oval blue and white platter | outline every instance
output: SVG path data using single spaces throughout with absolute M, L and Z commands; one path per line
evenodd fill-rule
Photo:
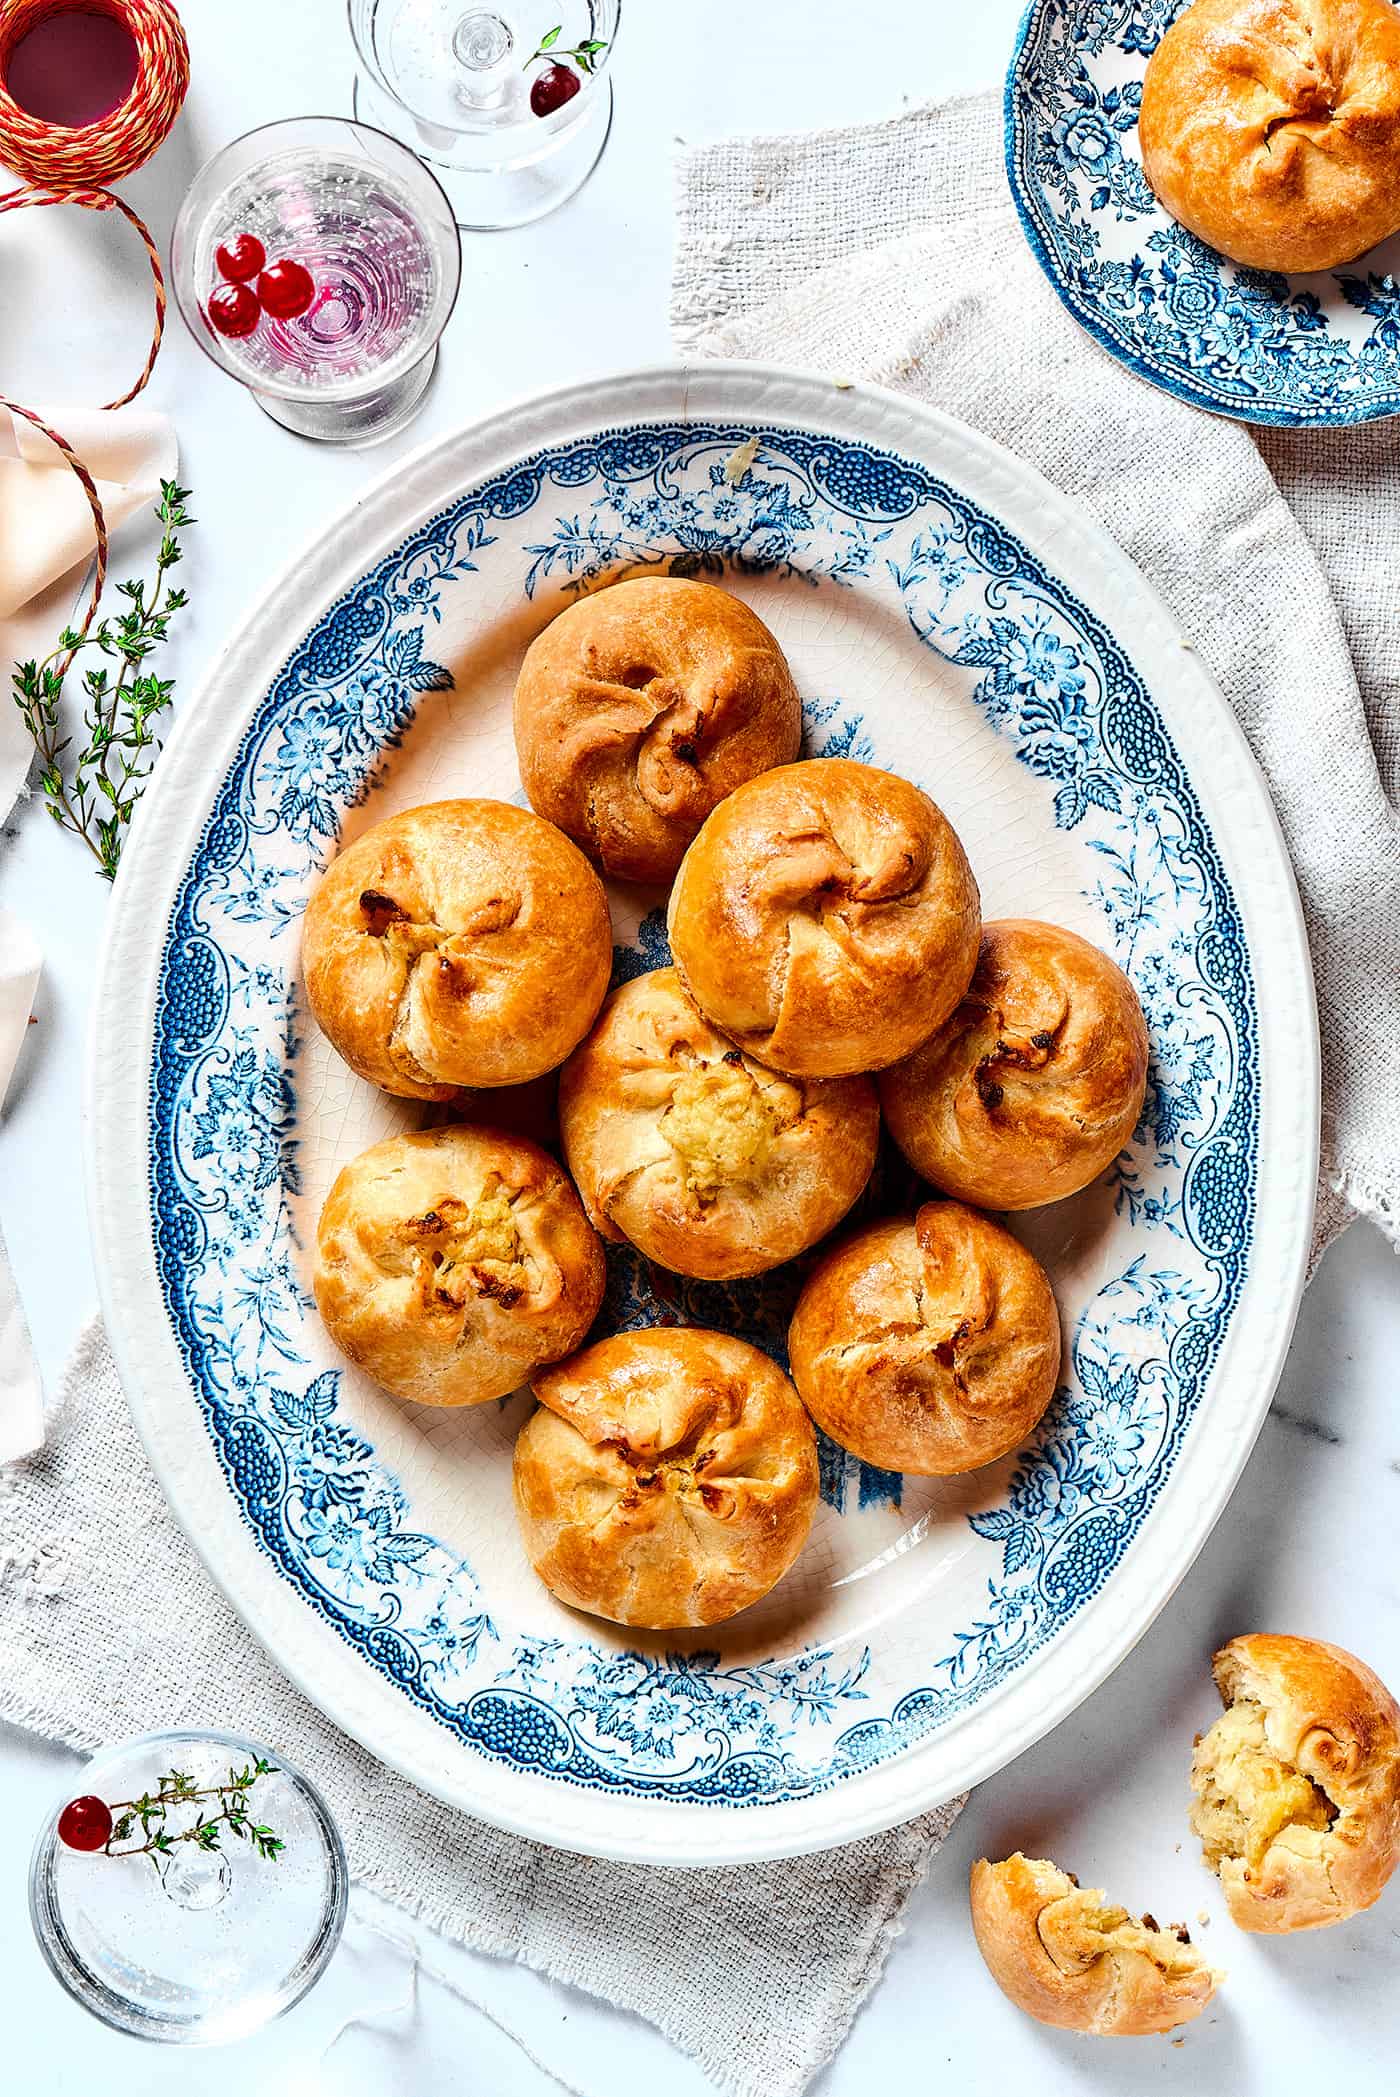
M 1084 513 L 980 435 L 892 395 L 746 366 L 634 373 L 533 401 L 416 454 L 318 538 L 252 615 L 177 728 L 124 861 L 100 986 L 89 1104 L 92 1193 L 105 1310 L 129 1399 L 167 1494 L 217 1581 L 292 1679 L 348 1732 L 419 1785 L 488 1820 L 578 1850 L 667 1863 L 732 1862 L 830 1846 L 930 1807 L 1002 1765 L 1088 1694 L 1161 1608 L 1220 1512 L 1264 1414 L 1287 1344 L 1305 1267 L 1317 1149 L 1317 1051 L 1306 942 L 1269 799 L 1230 714 L 1154 592 Z M 320 1203 L 340 1165 L 366 1145 L 424 1117 L 351 1076 L 308 1018 L 297 963 L 308 889 L 339 846 L 399 807 L 462 793 L 522 800 L 509 722 L 513 678 L 528 640 L 578 593 L 638 570 L 709 575 L 744 595 L 777 630 L 805 698 L 808 751 L 848 754 L 904 772 L 937 797 L 968 845 L 988 915 L 1042 914 L 1105 944 L 1134 978 L 1149 1018 L 1154 1056 L 1143 1125 L 1113 1171 L 1074 1201 L 1014 1220 L 1053 1274 L 1066 1332 L 1064 1384 L 1042 1428 L 1017 1458 L 961 1481 L 900 1479 L 823 1447 L 821 1509 L 805 1556 L 765 1602 L 708 1634 L 634 1635 L 558 1606 L 526 1565 L 511 1504 L 510 1454 L 529 1396 L 446 1413 L 397 1404 L 336 1355 L 310 1304 L 308 1252 Z M 717 1323 L 782 1355 L 793 1274 L 722 1287 L 680 1281 L 613 1254 L 605 1319 Z M 612 892 L 619 978 L 666 959 L 660 895 Z M 911 1187 L 891 1168 L 869 1200 L 908 1201 Z
M 1008 74 L 1005 95 L 1005 156 L 1010 189 L 1032 249 L 1063 304 L 1104 348 L 1141 376 L 1190 404 L 1255 424 L 1317 427 L 1355 424 L 1400 413 L 1400 234 L 1343 268 L 1292 276 L 1237 266 L 1180 225 L 1157 201 L 1142 170 L 1136 118 L 1148 58 L 1189 0 L 1028 0 Z

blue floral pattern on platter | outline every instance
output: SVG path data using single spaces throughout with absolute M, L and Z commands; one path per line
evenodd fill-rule
M 163 954 L 152 1085 L 152 1181 L 160 1284 L 202 1415 L 242 1517 L 279 1572 L 361 1657 L 458 1738 L 522 1771 L 643 1796 L 741 1806 L 810 1795 L 909 1747 L 1019 1669 L 1101 1588 L 1152 1508 L 1190 1426 L 1240 1294 L 1251 1244 L 1258 1106 L 1257 1035 L 1249 960 L 1227 876 L 1187 776 L 1143 683 L 1116 639 L 1016 538 L 922 466 L 882 451 L 797 430 L 686 424 L 634 427 L 535 454 L 430 519 L 322 617 L 258 704 L 181 883 Z M 432 649 L 446 591 L 471 590 L 478 562 L 521 526 L 519 593 L 579 590 L 625 566 L 693 573 L 780 573 L 823 589 L 881 591 L 1049 795 L 1055 825 L 1084 842 L 1090 897 L 1143 998 L 1154 1042 L 1144 1121 L 1111 1190 L 1134 1253 L 1099 1288 L 1072 1333 L 1066 1384 L 997 1503 L 969 1517 L 986 1570 L 984 1606 L 909 1687 L 882 1681 L 878 1650 L 859 1640 L 732 1664 L 719 1652 L 626 1651 L 582 1636 L 527 1636 L 493 1617 L 483 1579 L 461 1553 L 415 1525 L 404 1485 L 345 1414 L 339 1369 L 315 1367 L 316 1327 L 298 1267 L 289 1203 L 299 1190 L 294 926 L 346 812 L 370 793 L 423 698 L 452 683 Z M 741 1332 L 781 1357 L 792 1275 L 726 1289 L 659 1277 L 631 1253 L 613 1255 L 606 1316 L 623 1325 L 691 1315 Z M 900 1481 L 825 1448 L 823 1497 L 842 1512 L 898 1506 Z M 807 705 L 809 748 L 888 761 L 858 710 L 829 695 Z M 665 959 L 664 929 L 654 912 L 617 963 L 622 976 Z M 759 450 L 735 480 L 735 447 L 754 436 Z
M 1005 86 L 1005 151 L 1009 185 L 1033 252 L 1067 309 L 1103 346 L 1137 373 L 1190 404 L 1258 424 L 1302 426 L 1348 425 L 1400 413 L 1400 240 L 1336 271 L 1296 277 L 1234 265 L 1173 220 L 1152 194 L 1139 161 L 1136 127 L 1146 61 L 1188 0 L 1029 0 Z

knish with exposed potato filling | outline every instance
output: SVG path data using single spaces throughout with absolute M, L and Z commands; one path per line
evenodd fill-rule
M 1212 1998 L 1222 1976 L 1207 1965 L 1181 1924 L 1162 1929 L 1150 1915 L 1138 1920 L 1098 1889 L 1087 1889 L 1049 1860 L 1029 1858 L 1018 1852 L 999 1862 L 977 1861 L 969 1881 L 972 1919 L 978 1946 L 992 1976 L 1012 2002 L 1042 2023 L 1099 2036 L 1134 2036 L 1171 2030 L 1197 2016 Z
M 625 983 L 608 998 L 594 1027 L 560 1074 L 559 1117 L 565 1157 L 591 1220 L 605 1238 L 630 1241 L 649 1259 L 674 1272 L 714 1281 L 757 1274 L 798 1256 L 838 1224 L 864 1189 L 876 1156 L 879 1116 L 874 1084 L 866 1077 L 790 1079 L 767 1068 L 702 1015 L 673 968 L 648 972 Z
M 324 1204 L 318 1224 L 313 1286 L 327 1329 L 345 1356 L 393 1394 L 422 1404 L 454 1406 L 482 1403 L 506 1395 L 536 1369 L 580 1344 L 601 1302 L 604 1278 L 603 1250 L 560 1166 L 539 1146 L 503 1131 L 463 1124 L 394 1137 L 372 1147 L 344 1166 Z
M 1192 1768 L 1192 1825 L 1202 1841 L 1205 1861 L 1218 1874 L 1234 1922 L 1250 1931 L 1278 1933 L 1330 1925 L 1374 1903 L 1400 1860 L 1400 1709 L 1375 1674 L 1352 1654 L 1320 1641 L 1262 1634 L 1234 1639 L 1214 1657 L 1214 1673 L 1226 1709 L 1196 1744 Z
M 760 1174 L 771 1153 L 774 1137 L 783 1125 L 790 1125 L 801 1114 L 801 1095 L 793 1087 L 776 1080 L 767 1088 L 759 1083 L 741 1055 L 735 1050 L 732 1057 L 686 1070 L 676 1079 L 669 1105 L 660 1120 L 660 1132 L 682 1162 L 687 1188 L 703 1201 L 728 1182 L 748 1181 Z

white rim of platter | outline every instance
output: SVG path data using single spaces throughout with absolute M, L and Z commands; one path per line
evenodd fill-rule
M 633 371 L 530 400 L 414 453 L 318 535 L 253 611 L 174 731 L 121 867 L 96 1002 L 87 1107 L 90 1198 L 104 1309 L 127 1397 L 164 1490 L 214 1579 L 292 1681 L 350 1735 L 422 1788 L 491 1823 L 577 1851 L 662 1864 L 734 1863 L 822 1849 L 898 1823 L 992 1774 L 1062 1719 L 1122 1660 L 1172 1593 L 1223 1510 L 1269 1404 L 1293 1326 L 1309 1244 L 1319 1131 L 1317 1030 L 1305 936 L 1288 861 L 1266 789 L 1233 717 L 1161 600 L 1084 511 L 972 429 L 890 394 L 748 365 Z M 705 1634 L 633 1635 L 561 1609 L 528 1573 L 510 1506 L 510 1448 L 529 1396 L 444 1414 L 396 1406 L 336 1356 L 308 1304 L 306 1250 L 330 1175 L 362 1146 L 414 1117 L 344 1073 L 303 1011 L 296 956 L 301 905 L 337 841 L 411 801 L 482 792 L 519 800 L 508 699 L 522 647 L 579 590 L 641 568 L 721 577 L 777 629 L 805 695 L 809 747 L 906 770 L 944 806 L 968 843 L 987 913 L 1069 921 L 1117 954 L 1144 997 L 1155 1050 L 1144 1126 L 1112 1174 L 1073 1202 L 1012 1219 L 1052 1271 L 1065 1323 L 1065 1384 L 1029 1448 L 970 1481 L 898 1480 L 825 1447 L 822 1507 L 805 1558 L 764 1604 Z M 619 1256 L 604 1314 L 616 1323 L 723 1322 L 782 1353 L 782 1289 L 675 1283 Z M 612 895 L 621 976 L 665 959 L 656 896 Z

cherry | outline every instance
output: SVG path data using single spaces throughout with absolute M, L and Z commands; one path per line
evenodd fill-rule
M 226 337 L 237 339 L 251 334 L 258 324 L 262 310 L 257 295 L 248 284 L 226 283 L 217 287 L 210 296 L 207 309 L 210 322 L 215 330 Z
M 105 1846 L 113 1831 L 113 1817 L 107 1804 L 95 1795 L 84 1795 L 68 1803 L 62 1810 L 57 1823 L 59 1837 L 66 1846 L 77 1851 L 96 1852 Z
M 236 235 L 232 241 L 217 248 L 215 258 L 218 271 L 229 282 L 241 284 L 250 281 L 263 269 L 266 259 L 265 247 L 255 236 L 245 232 Z
M 294 260 L 281 260 L 262 272 L 257 281 L 257 293 L 265 312 L 277 319 L 294 319 L 306 313 L 315 298 L 315 283 L 309 271 Z
M 579 74 L 570 68 L 556 63 L 549 63 L 533 82 L 530 94 L 530 106 L 535 115 L 542 118 L 552 114 L 579 93 L 582 83 Z

